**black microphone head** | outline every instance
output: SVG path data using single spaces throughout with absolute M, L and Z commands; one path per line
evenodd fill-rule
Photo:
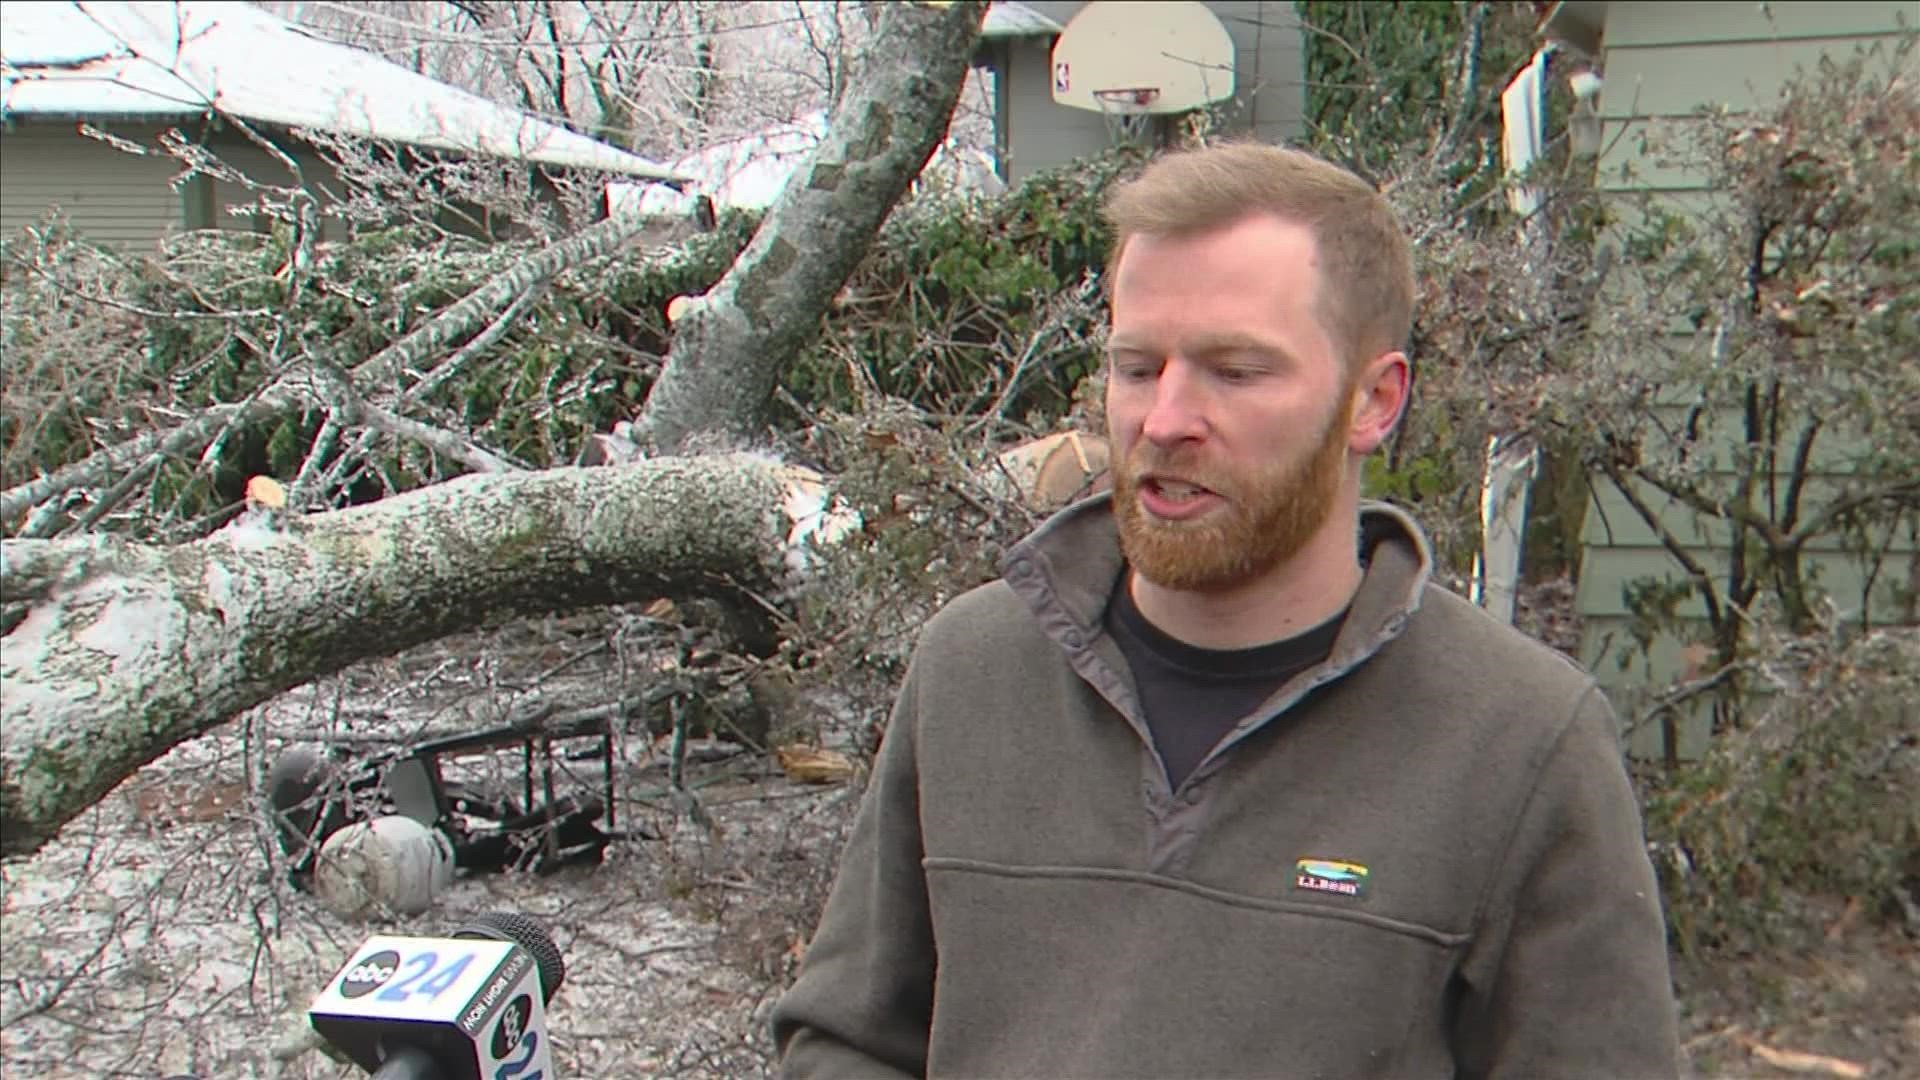
M 526 949 L 534 958 L 540 981 L 544 1003 L 551 1003 L 564 978 L 565 966 L 561 952 L 550 936 L 535 920 L 521 913 L 496 911 L 480 914 L 455 933 L 453 937 L 486 938 L 518 945 Z

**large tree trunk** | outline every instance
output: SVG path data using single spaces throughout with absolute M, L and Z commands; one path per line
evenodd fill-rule
M 29 852 L 138 768 L 179 743 L 276 694 L 342 667 L 506 617 L 714 589 L 716 580 L 770 592 L 787 572 L 788 536 L 807 508 L 819 506 L 819 487 L 802 472 L 760 456 L 665 458 L 622 468 L 578 468 L 471 476 L 354 509 L 301 517 L 258 512 L 196 543 L 164 549 L 97 537 L 0 542 L 0 580 L 7 608 L 0 653 L 0 854 Z
M 975 2 L 940 5 L 901 2 L 884 4 L 875 42 L 830 118 L 827 135 L 810 160 L 800 166 L 733 267 L 676 325 L 669 360 L 651 391 L 636 428 L 640 441 L 663 451 L 681 448 L 695 434 L 714 433 L 751 437 L 761 433 L 779 376 L 817 331 L 823 312 L 865 255 L 882 222 L 942 140 L 965 80 L 972 47 L 987 5 Z
M 786 570 L 790 525 L 825 501 L 821 486 L 764 457 L 661 458 L 620 469 L 561 469 L 469 477 L 351 510 L 315 515 L 254 516 L 195 543 L 166 549 L 93 536 L 0 543 L 0 855 L 32 851 L 132 772 L 176 745 L 285 690 L 363 660 L 505 618 L 737 584 L 765 590 Z M 886 5 L 875 50 L 833 114 L 829 136 L 774 207 L 739 262 L 681 325 L 639 423 L 643 441 L 657 449 L 682 449 L 697 432 L 757 433 L 777 382 L 945 131 L 986 5 L 975 3 Z M 547 275 L 610 251 L 638 226 L 615 219 L 534 255 L 350 371 L 357 392 L 379 387 L 453 342 L 528 290 Z M 237 411 L 288 409 L 300 395 L 280 387 L 254 401 L 127 444 L 0 495 L 0 516 L 11 518 L 65 492 L 204 445 Z

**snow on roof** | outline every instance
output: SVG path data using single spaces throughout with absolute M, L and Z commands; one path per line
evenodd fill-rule
M 984 21 L 981 36 L 986 39 L 1056 35 L 1063 33 L 1064 27 L 1057 21 L 1022 3 L 1003 0 L 991 4 Z
M 668 165 L 676 174 L 691 178 L 686 190 L 707 196 L 718 207 L 765 210 L 777 199 L 795 168 L 826 134 L 826 112 L 816 110 L 792 122 L 773 125 L 760 131 L 720 141 L 672 160 Z M 609 197 L 624 208 L 637 195 L 639 212 L 650 214 L 677 212 L 684 202 L 680 193 L 662 184 L 633 185 L 617 182 L 609 185 Z
M 0 24 L 5 30 L 0 35 L 0 52 L 8 65 L 14 64 L 19 56 L 24 62 L 51 65 L 74 64 L 107 56 L 115 52 L 116 44 L 112 36 L 97 24 L 83 18 L 75 18 L 70 5 L 15 2 L 0 3 Z
M 127 0 L 93 3 L 0 1 L 0 117 L 188 117 L 215 111 L 258 122 L 389 140 L 462 153 L 669 180 L 680 176 L 658 163 L 479 97 L 359 49 L 318 38 L 250 4 L 209 0 Z
M 776 124 L 757 132 L 721 140 L 672 160 L 668 168 L 689 180 L 683 192 L 659 183 L 610 182 L 606 191 L 610 212 L 634 211 L 650 215 L 682 213 L 691 198 L 703 194 L 718 208 L 765 210 L 779 197 L 797 167 L 827 135 L 827 111 L 815 110 L 794 121 Z M 950 138 L 937 152 L 928 169 L 955 173 L 955 186 L 967 190 L 1001 190 L 990 156 L 961 149 Z

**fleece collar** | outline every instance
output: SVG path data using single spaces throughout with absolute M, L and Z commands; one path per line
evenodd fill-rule
M 1103 616 L 1125 565 L 1108 492 L 1064 508 L 1010 550 L 1001 567 L 1006 581 L 1031 610 L 1049 635 L 1075 658 L 1104 635 Z M 1357 518 L 1365 571 L 1326 666 L 1336 670 L 1347 670 L 1395 636 L 1418 607 L 1433 566 L 1430 546 L 1420 527 L 1405 512 L 1385 503 L 1362 501 Z

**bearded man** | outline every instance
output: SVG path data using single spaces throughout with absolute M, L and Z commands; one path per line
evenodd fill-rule
M 1677 1074 L 1676 1026 L 1659 900 L 1611 711 L 1585 672 L 1430 582 L 1431 554 L 1418 526 L 1397 509 L 1360 500 L 1361 463 L 1391 432 L 1408 400 L 1413 264 L 1404 230 L 1382 197 L 1352 174 L 1299 151 L 1239 143 L 1164 156 L 1114 192 L 1107 411 L 1115 460 L 1113 492 L 1066 508 L 1011 551 L 1001 580 L 957 598 L 924 628 L 820 926 L 772 1022 L 787 1076 L 1148 1077 L 1657 1077 Z

